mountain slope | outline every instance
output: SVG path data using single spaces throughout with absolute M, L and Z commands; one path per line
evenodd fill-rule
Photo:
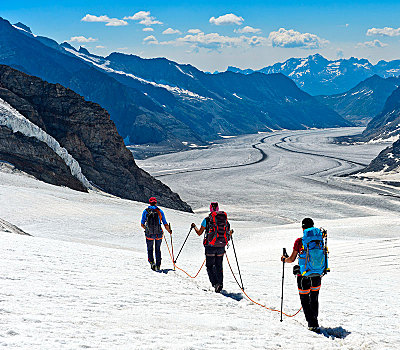
M 361 137 L 362 141 L 379 140 L 396 141 L 400 135 L 400 86 L 389 96 L 386 102 L 382 111 L 371 120 L 362 134 Z
M 50 84 L 38 78 L 30 76 L 4 65 L 0 65 L 0 99 L 5 101 L 38 128 L 56 140 L 76 161 L 84 176 L 97 187 L 109 193 L 125 198 L 145 202 L 152 196 L 158 197 L 159 203 L 168 207 L 188 211 L 192 209 L 166 186 L 136 166 L 131 152 L 126 148 L 107 112 L 97 104 L 86 101 L 76 93 L 58 84 Z M 22 136 L 11 134 L 10 130 L 2 128 L 0 150 L 0 159 L 5 160 L 15 165 L 20 169 L 29 173 L 45 181 L 78 189 L 76 184 L 69 185 L 71 174 L 64 180 L 63 174 L 68 174 L 68 170 L 65 166 L 59 171 L 61 162 L 45 145 L 40 144 L 44 149 L 39 148 L 37 144 L 26 143 Z M 14 116 L 10 115 L 8 120 Z
M 330 61 L 319 54 L 315 54 L 304 58 L 291 58 L 284 62 L 265 67 L 257 71 L 266 74 L 277 73 L 281 73 L 293 79 L 300 88 L 312 95 L 328 95 L 344 93 L 349 90 L 362 81 L 376 74 L 384 78 L 391 77 L 396 77 L 400 75 L 400 60 L 396 60 L 388 62 L 384 61 L 380 61 L 375 65 L 371 64 L 368 60 L 351 57 L 350 59 L 342 59 Z M 244 74 L 251 74 L 253 70 L 244 70 L 234 67 L 228 67 L 228 71 L 232 71 Z
M 400 80 L 397 78 L 382 78 L 377 75 L 375 75 L 361 82 L 345 93 L 333 95 L 317 96 L 316 97 L 320 102 L 324 103 L 337 112 L 346 119 L 359 125 L 365 125 L 376 115 L 381 112 L 387 99 L 391 94 L 400 84 Z
M 77 51 L 67 44 L 59 45 L 55 48 L 47 41 L 39 40 L 25 30 L 17 29 L 1 18 L 0 23 L 0 63 L 11 65 L 53 83 L 57 82 L 72 89 L 86 98 L 99 104 L 108 110 L 122 137 L 132 144 L 155 143 L 171 145 L 176 149 L 185 148 L 187 143 L 203 144 L 219 138 L 219 134 L 232 135 L 283 128 L 332 127 L 350 125 L 337 114 L 298 89 L 290 79 L 276 75 L 253 75 L 247 76 L 224 73 L 216 76 L 203 73 L 190 65 L 179 65 L 174 62 L 163 59 L 146 60 L 133 55 L 112 54 L 105 58 L 93 55 L 84 49 Z

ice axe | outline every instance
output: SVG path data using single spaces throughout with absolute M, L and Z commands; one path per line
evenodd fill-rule
M 281 315 L 280 322 L 284 321 L 283 320 L 282 318 L 283 316 L 283 299 L 284 281 L 284 275 L 285 259 L 283 259 L 283 263 L 282 278 L 282 285 L 281 302 Z M 288 258 L 289 257 L 287 253 L 286 248 L 283 248 L 283 253 L 282 255 L 286 258 Z

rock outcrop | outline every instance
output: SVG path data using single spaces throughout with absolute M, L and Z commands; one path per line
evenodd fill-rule
M 36 77 L 30 76 L 5 65 L 0 65 L 0 97 L 24 116 L 54 138 L 78 161 L 83 173 L 92 184 L 104 191 L 123 198 L 146 202 L 150 196 L 156 196 L 161 206 L 187 211 L 191 211 L 190 206 L 183 202 L 177 194 L 171 191 L 168 187 L 152 177 L 136 165 L 131 152 L 125 146 L 122 138 L 118 133 L 114 124 L 110 119 L 108 112 L 95 103 L 86 101 L 83 97 L 59 84 L 50 84 Z M 71 177 L 65 176 L 65 181 L 60 181 L 69 169 L 63 169 L 55 156 L 42 145 L 34 140 L 28 140 L 23 135 L 13 134 L 6 128 L 2 128 L 0 134 L 0 156 L 22 170 L 48 182 L 83 190 L 77 183 L 72 183 Z M 56 177 L 48 176 L 53 173 L 57 173 Z

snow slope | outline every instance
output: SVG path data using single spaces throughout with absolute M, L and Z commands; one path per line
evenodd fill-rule
M 248 301 L 237 286 L 225 262 L 224 295 L 211 292 L 205 269 L 193 280 L 180 271 L 173 272 L 164 241 L 162 249 L 164 273 L 151 272 L 146 259 L 144 238 L 139 222 L 143 204 L 120 199 L 91 191 L 87 194 L 46 184 L 20 173 L 0 171 L 0 217 L 34 236 L 30 237 L 1 232 L 0 344 L 9 348 L 50 349 L 94 348 L 99 349 L 254 349 L 395 349 L 400 347 L 398 276 L 400 244 L 399 198 L 381 195 L 395 190 L 355 179 L 334 178 L 333 172 L 343 172 L 358 166 L 333 157 L 363 162 L 380 150 L 374 145 L 359 147 L 329 146 L 325 138 L 341 132 L 337 130 L 318 131 L 277 133 L 259 146 L 268 156 L 264 161 L 247 166 L 201 171 L 164 176 L 196 209 L 196 215 L 166 210 L 167 220 L 173 224 L 175 255 L 186 237 L 191 222 L 200 223 L 210 199 L 218 198 L 222 209 L 227 209 L 235 234 L 235 245 L 246 291 L 253 299 L 275 309 L 280 306 L 282 264 L 279 259 L 283 246 L 289 250 L 300 233 L 299 220 L 308 214 L 315 218 L 317 226 L 328 228 L 331 272 L 324 278 L 320 296 L 320 323 L 328 331 L 344 337 L 334 339 L 308 332 L 303 313 L 279 323 L 280 314 L 266 310 Z M 198 150 L 151 158 L 141 164 L 163 174 L 160 164 L 163 159 L 169 172 L 185 167 L 185 158 L 193 163 L 192 153 L 204 152 L 207 166 L 213 166 L 212 158 L 220 159 L 220 152 L 237 165 L 255 160 L 253 145 L 268 134 L 261 134 L 226 140 L 214 148 L 214 155 L 208 150 Z M 192 274 L 196 273 L 204 259 L 201 238 L 191 234 L 177 264 Z M 291 273 L 291 266 L 285 266 L 284 304 L 286 313 L 294 313 L 300 308 L 295 280 Z M 283 146 L 294 150 L 296 146 L 305 153 L 294 153 L 273 146 L 283 137 L 290 136 L 297 141 Z M 217 187 L 224 183 L 215 195 L 209 193 L 208 182 L 214 180 Z M 329 150 L 331 158 L 310 155 L 305 152 L 323 153 Z M 252 157 L 235 151 L 240 144 Z M 228 248 L 228 258 L 234 263 L 233 250 Z
M 92 187 L 87 179 L 82 173 L 80 165 L 68 152 L 65 148 L 60 146 L 59 142 L 39 127 L 26 118 L 20 113 L 6 102 L 0 98 L 0 125 L 3 125 L 11 129 L 14 133 L 19 132 L 28 137 L 33 137 L 42 142 L 46 143 L 65 163 L 70 169 L 72 175 L 78 179 L 86 188 L 92 188 Z

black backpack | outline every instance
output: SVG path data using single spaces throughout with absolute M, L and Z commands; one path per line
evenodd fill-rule
M 227 214 L 221 210 L 217 212 L 211 212 L 206 221 L 206 231 L 203 244 L 206 246 L 221 247 L 225 247 L 230 239 L 230 225 L 227 219 Z
M 157 207 L 157 209 L 148 208 L 146 209 L 147 213 L 146 222 L 145 224 L 146 228 L 146 236 L 158 235 L 162 234 L 161 222 L 162 218 L 160 211 Z

